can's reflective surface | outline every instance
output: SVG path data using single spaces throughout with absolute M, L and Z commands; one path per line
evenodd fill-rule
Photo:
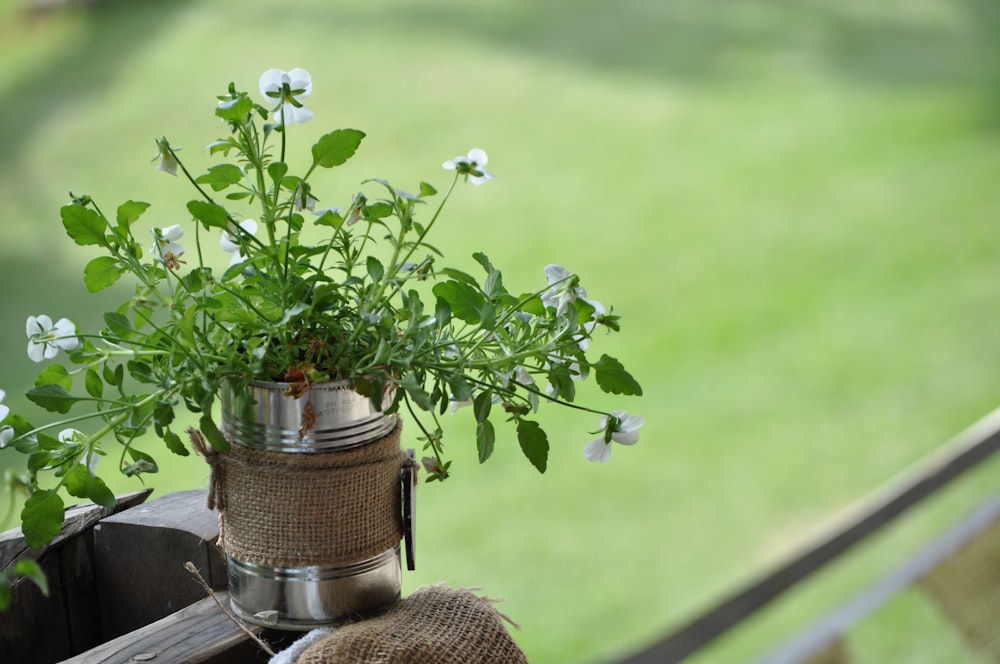
M 370 399 L 355 392 L 349 380 L 315 384 L 298 399 L 287 395 L 289 383 L 251 383 L 245 390 L 235 383 L 224 384 L 221 392 L 222 430 L 232 442 L 251 448 L 277 452 L 299 453 L 321 452 L 358 446 L 385 436 L 393 430 L 396 420 L 377 409 Z M 383 407 L 392 403 L 394 387 L 390 385 L 383 397 Z
M 398 547 L 375 558 L 352 565 L 334 567 L 273 568 L 239 561 L 228 557 L 230 602 L 234 613 L 247 622 L 280 629 L 303 631 L 330 625 L 345 619 L 369 614 L 398 600 L 400 596 L 401 578 L 400 551 Z
M 386 415 L 375 407 L 371 400 L 354 391 L 349 380 L 316 384 L 299 398 L 287 396 L 288 383 L 251 383 L 245 390 L 234 384 L 224 385 L 221 395 L 221 430 L 231 442 L 248 448 L 281 453 L 333 454 L 379 440 L 393 431 L 397 422 L 396 415 Z M 399 599 L 401 584 L 400 550 L 398 546 L 373 558 L 346 565 L 285 568 L 256 564 L 227 555 L 230 601 L 234 613 L 248 622 L 278 629 L 305 631 L 375 611 Z M 394 387 L 390 386 L 384 394 L 383 405 L 387 408 L 393 397 Z

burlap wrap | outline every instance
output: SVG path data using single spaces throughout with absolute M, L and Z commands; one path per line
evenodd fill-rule
M 395 429 L 382 439 L 360 447 L 325 453 L 282 453 L 251 449 L 237 445 L 212 461 L 217 505 L 220 509 L 220 545 L 227 553 L 240 561 L 274 567 L 342 566 L 367 560 L 399 545 L 402 535 L 400 470 L 411 461 L 399 448 L 401 425 L 398 419 Z
M 527 664 L 527 658 L 506 630 L 503 622 L 505 618 L 493 605 L 492 601 L 478 596 L 466 589 L 434 585 L 420 588 L 396 604 L 383 615 L 336 628 L 333 632 L 304 650 L 295 664 L 369 663 L 390 664 Z

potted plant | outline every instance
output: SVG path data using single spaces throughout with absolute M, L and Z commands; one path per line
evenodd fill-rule
M 603 412 L 575 403 L 575 382 L 592 374 L 602 391 L 623 395 L 641 395 L 640 385 L 614 357 L 593 354 L 591 343 L 599 330 L 618 331 L 620 317 L 586 294 L 577 273 L 549 264 L 537 289 L 520 295 L 507 291 L 501 272 L 484 253 L 474 253 L 478 276 L 446 265 L 429 238 L 458 182 L 478 185 L 491 181 L 486 152 L 476 149 L 442 164 L 455 174 L 443 194 L 426 181 L 407 191 L 377 178 L 346 194 L 313 190 L 313 174 L 348 162 L 365 137 L 358 129 L 339 129 L 319 136 L 305 155 L 291 149 L 313 114 L 304 106 L 313 86 L 307 71 L 271 69 L 260 78 L 258 99 L 230 84 L 213 109 L 229 131 L 206 149 L 219 162 L 193 174 L 167 138 L 156 139 L 158 169 L 189 181 L 195 195 L 185 203 L 186 223 L 151 228 L 141 219 L 149 205 L 130 199 L 107 211 L 87 195 L 76 195 L 60 210 L 63 229 L 75 243 L 98 254 L 85 266 L 86 289 L 98 293 L 129 276 L 135 287 L 117 309 L 105 313 L 103 330 L 83 332 L 70 319 L 36 315 L 27 318 L 28 356 L 37 363 L 49 361 L 26 396 L 33 404 L 61 417 L 38 425 L 0 405 L 0 445 L 29 456 L 27 474 L 13 480 L 27 498 L 20 519 L 27 544 L 41 548 L 59 532 L 66 495 L 106 505 L 114 500 L 100 474 L 110 466 L 129 477 L 157 473 L 156 459 L 134 443 L 152 429 L 173 454 L 188 455 L 190 440 L 231 483 L 235 465 L 258 453 L 315 460 L 317 453 L 343 452 L 395 435 L 383 460 L 396 475 L 407 462 L 398 452 L 399 412 L 413 425 L 428 481 L 444 480 L 452 472 L 443 447 L 442 413 L 466 405 L 475 421 L 479 461 L 490 459 L 497 435 L 495 420 L 508 420 L 527 460 L 541 473 L 546 469 L 550 444 L 535 415 L 543 404 L 563 405 L 600 415 L 599 431 L 584 453 L 591 461 L 608 461 L 612 442 L 635 443 L 642 420 L 623 411 Z M 229 265 L 213 265 L 206 255 L 209 244 L 218 244 L 232 256 Z M 276 423 L 275 445 L 257 435 L 280 410 L 288 421 Z M 175 416 L 180 409 L 195 412 L 198 425 L 186 433 Z M 222 481 L 217 500 L 232 503 Z M 335 197 L 341 207 L 321 206 Z

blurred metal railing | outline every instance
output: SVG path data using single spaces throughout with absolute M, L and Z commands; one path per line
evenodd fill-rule
M 708 645 L 809 577 L 966 472 L 991 457 L 1000 447 L 1000 410 L 997 410 L 943 446 L 937 451 L 848 510 L 831 527 L 756 579 L 742 586 L 642 650 L 620 660 L 620 664 L 668 664 L 679 662 Z M 774 661 L 790 662 L 802 660 L 783 659 Z

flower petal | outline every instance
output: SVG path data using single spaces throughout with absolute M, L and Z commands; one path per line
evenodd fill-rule
M 32 361 L 39 363 L 43 361 L 46 347 L 46 344 L 29 341 L 27 348 L 27 354 Z
M 10 411 L 9 407 L 0 404 L 0 423 L 6 418 Z
M 52 328 L 52 322 L 50 317 L 46 315 L 41 315 L 37 316 L 28 316 L 26 323 L 26 333 L 29 338 L 38 335 L 46 333 L 50 329 Z
M 467 159 L 478 167 L 485 166 L 488 162 L 488 158 L 487 153 L 483 150 L 476 147 L 469 151 Z
M 588 444 L 584 449 L 584 455 L 589 461 L 593 462 L 606 463 L 611 457 L 611 445 L 604 442 L 603 438 L 599 438 Z
M 7 426 L 0 429 L 0 449 L 4 448 L 13 440 L 14 436 L 14 430 L 11 426 Z
M 262 74 L 259 80 L 259 89 L 262 97 L 272 103 L 276 103 L 279 97 L 281 88 L 283 83 L 283 79 L 286 74 L 283 70 L 277 69 L 269 69 Z
M 616 432 L 612 434 L 612 440 L 620 444 L 627 445 L 632 445 L 638 442 L 639 438 L 639 431 L 630 431 L 628 432 Z
M 295 68 L 287 72 L 289 86 L 292 91 L 303 89 L 301 93 L 294 95 L 296 99 L 306 98 L 311 94 L 312 88 L 311 76 L 308 71 L 301 68 Z

